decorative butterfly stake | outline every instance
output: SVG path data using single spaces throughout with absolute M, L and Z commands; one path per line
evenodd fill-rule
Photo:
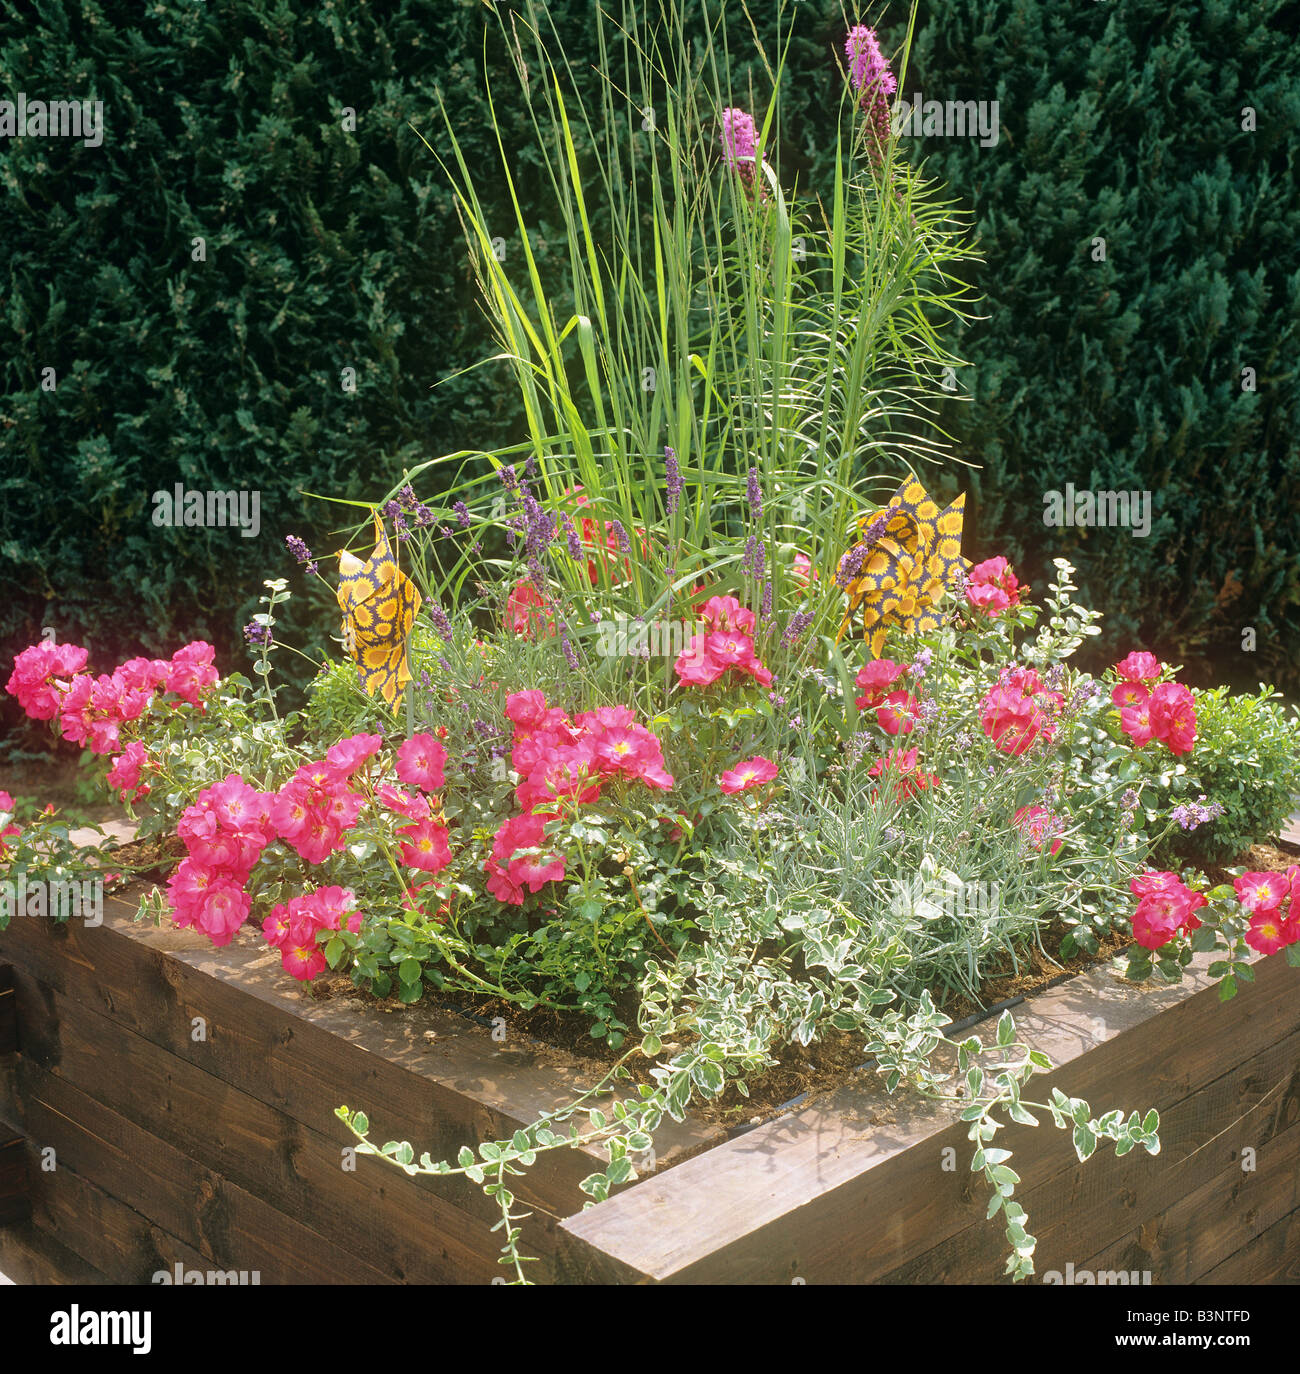
M 934 608 L 946 591 L 955 589 L 957 573 L 971 565 L 960 553 L 965 494 L 941 511 L 916 478 L 910 478 L 899 487 L 886 509 L 861 518 L 857 528 L 863 538 L 849 552 L 849 556 L 863 550 L 861 566 L 847 589 L 848 604 L 837 642 L 851 630 L 854 616 L 861 611 L 861 628 L 872 658 L 879 658 L 889 625 L 898 625 L 907 635 L 937 629 L 944 619 Z M 873 525 L 883 524 L 874 538 L 865 538 Z
M 340 581 L 336 596 L 343 613 L 343 642 L 358 668 L 361 684 L 370 695 L 380 695 L 392 709 L 411 678 L 407 649 L 408 639 L 421 602 L 420 594 L 408 577 L 398 568 L 387 534 L 377 511 L 374 516 L 375 548 L 365 563 L 346 551 L 340 553 Z

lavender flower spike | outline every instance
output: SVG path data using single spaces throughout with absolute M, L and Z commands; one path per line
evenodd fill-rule
M 671 518 L 676 512 L 684 485 L 675 451 L 670 447 L 665 447 L 666 495 L 667 514 Z

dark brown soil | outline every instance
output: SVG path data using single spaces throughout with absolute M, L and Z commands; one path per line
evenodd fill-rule
M 1300 864 L 1300 847 L 1282 848 L 1269 844 L 1257 844 L 1252 846 L 1237 861 L 1237 866 L 1244 866 L 1247 871 L 1284 872 L 1292 865 Z M 1231 878 L 1222 867 L 1206 870 L 1216 883 L 1231 882 Z

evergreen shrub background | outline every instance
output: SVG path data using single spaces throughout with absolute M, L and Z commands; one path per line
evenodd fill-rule
M 1082 597 L 1107 613 L 1091 659 L 1100 667 L 1136 643 L 1188 668 L 1188 682 L 1300 685 L 1300 200 L 1295 179 L 1300 125 L 1300 5 L 1282 0 L 1129 0 L 1083 4 L 1070 0 L 926 0 L 904 96 L 1000 101 L 1001 140 L 987 150 L 971 139 L 911 139 L 935 175 L 975 214 L 985 265 L 976 272 L 986 315 L 952 346 L 975 365 L 958 376 L 971 404 L 947 406 L 942 419 L 981 468 L 970 475 L 967 509 L 975 518 L 975 556 L 1005 553 L 1043 590 L 1057 555 L 1077 564 Z M 1146 539 L 1119 530 L 1044 527 L 1044 493 L 1076 489 L 1152 491 L 1156 518 Z M 1092 261 L 1093 238 L 1105 238 L 1105 262 Z M 1255 629 L 1257 649 L 1243 653 L 1244 628 Z M 1245 367 L 1255 369 L 1255 391 L 1242 391 Z M 1244 107 L 1255 110 L 1255 131 L 1242 129 Z

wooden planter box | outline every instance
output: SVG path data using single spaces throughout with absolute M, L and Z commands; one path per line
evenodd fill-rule
M 440 1159 L 484 1138 L 499 1138 L 569 1100 L 582 1075 L 553 1051 L 503 1043 L 467 1019 L 421 1006 L 390 1011 L 351 995 L 318 1002 L 295 986 L 252 933 L 221 951 L 196 934 L 132 923 L 133 902 L 108 897 L 101 928 L 15 916 L 0 938 L 0 965 L 10 965 L 18 1049 L 0 1056 L 0 1144 L 26 1167 L 0 1176 L 27 1198 L 0 1223 L 0 1269 L 18 1281 L 150 1283 L 156 1272 L 182 1270 L 259 1283 L 486 1283 L 499 1276 L 495 1209 L 466 1181 L 412 1179 L 370 1158 L 345 1168 L 351 1136 L 332 1113 L 341 1103 L 368 1111 L 376 1139 L 406 1139 Z M 1300 1281 L 1300 973 L 1276 957 L 1256 964 L 1257 981 L 1225 1006 L 1203 972 L 1176 988 L 1131 987 L 1102 965 L 1015 1009 L 1021 1034 L 1060 1066 L 1046 1081 L 1103 1109 L 1159 1108 L 1163 1153 L 1076 1161 L 1066 1135 L 1049 1125 L 1003 1131 L 1038 1244 L 1037 1271 L 1139 1271 L 1150 1283 Z M 720 1127 L 666 1122 L 656 1141 L 658 1170 L 585 1213 L 577 1183 L 602 1161 L 567 1149 L 543 1156 L 515 1190 L 535 1214 L 525 1225 L 525 1252 L 541 1256 L 529 1275 L 539 1282 L 831 1283 L 984 1282 L 1002 1278 L 1002 1228 L 985 1220 L 985 1185 L 969 1171 L 970 1145 L 954 1111 L 854 1081 L 826 1098 L 730 1140 Z

